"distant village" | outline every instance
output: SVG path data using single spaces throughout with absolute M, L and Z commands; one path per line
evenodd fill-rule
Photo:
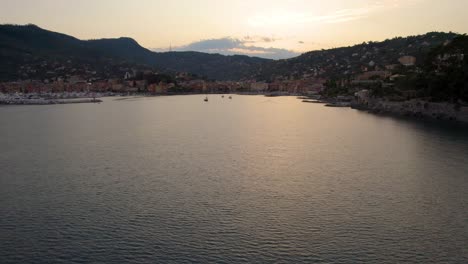
M 269 83 L 252 80 L 238 81 L 211 81 L 202 79 L 187 73 L 178 73 L 173 77 L 162 80 L 157 80 L 162 76 L 167 76 L 167 74 L 162 74 L 157 72 L 147 71 L 139 73 L 135 70 L 127 72 L 120 78 L 99 79 L 95 80 L 86 78 L 85 76 L 77 75 L 66 76 L 41 80 L 25 80 L 0 83 L 0 92 L 4 94 L 35 94 L 58 93 L 109 93 L 138 94 L 159 95 L 185 93 L 256 93 L 283 92 L 293 94 L 319 93 L 323 90 L 326 79 L 315 77 L 307 77 L 297 80 L 279 80 Z M 139 74 L 146 77 L 137 77 Z

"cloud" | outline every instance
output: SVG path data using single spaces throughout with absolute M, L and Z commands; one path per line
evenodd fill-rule
M 380 6 L 376 5 L 375 6 L 371 6 L 362 8 L 346 9 L 339 10 L 331 14 L 326 15 L 324 16 L 320 16 L 314 17 L 313 16 L 312 21 L 327 23 L 338 23 L 350 21 L 359 19 L 364 17 L 368 15 L 374 11 L 378 8 L 380 8 Z
M 315 22 L 316 23 L 326 24 L 337 23 L 345 22 L 362 18 L 372 12 L 376 7 L 368 7 L 364 8 L 346 9 L 336 11 L 332 13 L 326 15 L 318 16 L 308 15 L 300 13 L 293 13 L 267 16 L 265 15 L 259 15 L 249 19 L 248 24 L 255 27 L 271 26 L 292 25 L 302 24 Z
M 380 0 L 364 6 L 339 10 L 323 15 L 317 15 L 305 13 L 291 13 L 283 12 L 275 14 L 269 14 L 267 15 L 263 14 L 257 15 L 248 19 L 247 22 L 250 26 L 257 27 L 291 25 L 295 25 L 308 23 L 329 24 L 341 23 L 361 19 L 369 16 L 375 13 L 386 11 L 392 9 L 402 8 L 415 5 L 425 1 L 423 0 Z
M 193 51 L 214 52 L 218 52 L 224 50 L 230 50 L 238 47 L 242 45 L 242 41 L 238 40 L 239 39 L 227 38 L 222 38 L 220 39 L 214 39 L 202 40 L 188 44 L 188 45 L 177 48 L 178 49 L 188 50 Z
M 244 36 L 242 40 L 245 43 L 272 43 L 282 39 L 279 38 L 262 36 L 255 35 L 253 36 L 246 35 L 248 36 Z
M 216 39 L 210 39 L 202 40 L 183 46 L 173 48 L 174 51 L 195 51 L 209 53 L 217 53 L 225 55 L 242 55 L 253 56 L 271 59 L 285 59 L 297 56 L 301 54 L 290 50 L 270 47 L 271 48 L 266 48 L 253 45 L 252 44 L 261 42 L 266 43 L 270 43 L 278 40 L 272 37 L 246 36 L 241 39 L 228 37 Z M 163 51 L 160 49 L 153 49 L 156 51 Z
M 262 37 L 262 39 L 264 42 L 268 42 L 266 43 L 277 41 L 273 38 L 266 37 Z

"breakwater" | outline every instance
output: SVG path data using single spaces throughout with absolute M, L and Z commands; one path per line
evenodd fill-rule
M 99 99 L 87 98 L 63 99 L 47 99 L 41 98 L 37 99 L 17 98 L 0 98 L 0 104 L 7 105 L 41 105 L 62 104 L 68 104 L 89 103 L 99 103 L 103 101 Z

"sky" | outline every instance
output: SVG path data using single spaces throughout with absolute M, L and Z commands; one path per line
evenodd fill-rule
M 145 47 L 157 51 L 168 51 L 171 47 L 173 51 L 190 50 L 231 55 L 240 54 L 277 59 L 291 58 L 307 51 L 353 45 L 367 41 L 379 41 L 394 37 L 422 34 L 432 31 L 450 31 L 460 33 L 468 33 L 468 0 L 276 0 L 155 0 L 0 0 L 0 23 L 25 24 L 32 23 L 46 29 L 63 33 L 82 39 L 129 37 L 133 38 Z

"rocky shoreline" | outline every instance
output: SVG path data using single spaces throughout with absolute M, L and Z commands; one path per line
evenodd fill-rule
M 419 118 L 424 118 L 440 120 L 457 121 L 465 123 L 468 123 L 468 106 L 463 106 L 445 102 L 430 102 L 422 100 L 412 100 L 400 102 L 388 101 L 380 99 L 374 99 L 364 103 L 359 103 L 355 102 L 350 106 L 355 109 L 367 111 L 373 113 L 391 114 L 403 116 L 407 116 Z

